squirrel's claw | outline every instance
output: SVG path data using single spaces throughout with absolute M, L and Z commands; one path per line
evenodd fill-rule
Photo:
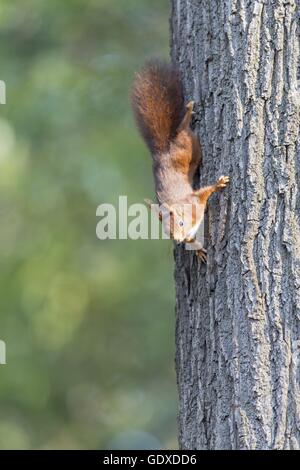
M 190 101 L 186 106 L 186 109 L 192 114 L 194 114 L 193 108 L 194 106 L 194 101 Z
M 198 250 L 197 251 L 196 253 L 198 258 L 201 262 L 206 263 L 207 261 L 207 253 L 205 249 L 203 248 Z
M 222 176 L 224 175 L 220 176 L 216 184 L 218 189 L 220 189 L 225 188 L 227 184 L 228 184 L 230 180 L 228 176 Z

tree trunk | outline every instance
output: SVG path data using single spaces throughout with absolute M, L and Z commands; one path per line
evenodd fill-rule
M 179 395 L 179 442 L 182 449 L 300 449 L 300 441 L 300 162 L 299 120 L 300 98 L 297 77 L 299 62 L 299 0 L 172 0 L 172 60 L 180 65 L 187 101 L 193 99 L 196 104 L 195 127 L 202 143 L 204 159 L 201 175 L 201 185 L 214 182 L 220 174 L 229 175 L 231 179 L 228 189 L 210 199 L 205 224 L 208 257 L 207 266 L 200 264 L 194 254 L 180 247 L 175 249 L 176 311 L 176 360 Z

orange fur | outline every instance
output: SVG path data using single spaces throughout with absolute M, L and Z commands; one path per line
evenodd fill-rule
M 223 176 L 213 185 L 202 188 L 197 191 L 193 191 L 193 180 L 197 169 L 202 160 L 201 147 L 197 136 L 190 127 L 193 110 L 193 102 L 189 102 L 184 112 L 184 104 L 182 87 L 178 71 L 172 66 L 159 61 L 150 61 L 135 77 L 132 94 L 132 104 L 138 127 L 153 156 L 153 166 L 156 194 L 159 203 L 165 205 L 165 210 L 169 211 L 170 217 L 165 219 L 159 211 L 159 216 L 174 240 L 190 242 L 194 235 L 204 215 L 204 210 L 209 196 L 214 192 L 225 187 L 229 179 Z M 185 204 L 191 205 L 192 215 L 188 223 L 184 222 Z M 205 260 L 205 253 L 201 247 L 197 252 L 201 260 Z
M 142 70 L 136 74 L 133 86 L 132 95 L 132 104 L 138 127 L 149 148 L 152 153 L 163 152 L 168 150 L 171 142 L 174 138 L 178 127 L 183 116 L 184 104 L 182 87 L 178 71 L 170 65 L 158 60 L 153 60 L 148 62 Z

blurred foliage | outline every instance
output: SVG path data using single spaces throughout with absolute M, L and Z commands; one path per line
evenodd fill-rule
M 168 27 L 169 1 L 162 0 L 0 0 L 0 37 L 1 79 L 7 83 L 7 105 L 0 105 L 0 277 L 0 338 L 7 344 L 7 366 L 0 366 L 0 448 L 101 448 L 176 447 L 176 390 L 173 359 L 173 339 L 174 333 L 172 273 L 172 249 L 168 241 L 99 241 L 96 237 L 96 207 L 103 202 L 117 203 L 119 195 L 128 195 L 129 204 L 153 196 L 151 160 L 134 127 L 129 101 L 129 91 L 134 71 L 150 56 L 168 57 Z

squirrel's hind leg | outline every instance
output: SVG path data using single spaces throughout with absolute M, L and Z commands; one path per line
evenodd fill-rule
M 191 122 L 192 116 L 194 114 L 193 109 L 194 105 L 194 101 L 190 101 L 186 106 L 187 111 L 186 112 L 177 130 L 177 132 L 183 131 L 184 130 L 188 130 Z
M 186 107 L 187 110 L 183 119 L 181 123 L 178 128 L 177 132 L 179 133 L 183 131 L 187 131 L 191 139 L 192 147 L 192 152 L 191 159 L 189 165 L 189 180 L 192 186 L 193 185 L 196 172 L 201 163 L 202 159 L 202 155 L 201 148 L 198 137 L 190 128 L 191 119 L 194 113 L 193 109 L 194 105 L 194 101 L 190 101 Z

